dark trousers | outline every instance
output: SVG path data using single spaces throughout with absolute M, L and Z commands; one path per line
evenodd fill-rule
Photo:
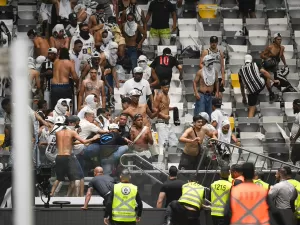
M 69 84 L 52 84 L 51 87 L 50 97 L 51 101 L 51 109 L 55 109 L 54 108 L 56 105 L 58 100 L 64 98 L 62 99 L 70 98 L 68 99 L 73 99 L 73 95 L 72 86 Z
M 136 222 L 123 222 L 111 221 L 111 225 L 136 225 Z
M 214 225 L 225 225 L 224 221 L 224 217 L 222 216 L 211 216 L 213 224 Z

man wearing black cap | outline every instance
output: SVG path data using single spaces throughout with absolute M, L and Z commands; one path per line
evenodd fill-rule
M 162 208 L 164 199 L 166 198 L 165 205 L 165 209 L 169 204 L 169 203 L 180 198 L 182 194 L 182 186 L 187 182 L 177 179 L 177 176 L 178 170 L 176 166 L 171 166 L 169 169 L 169 178 L 163 185 L 160 191 L 159 196 L 157 202 L 157 208 Z
M 77 21 L 77 17 L 76 13 L 72 13 L 70 14 L 69 15 L 69 24 L 66 28 L 65 30 L 68 37 L 71 38 L 74 36 L 79 34 L 79 27 Z
M 295 99 L 293 102 L 293 109 L 295 116 L 295 120 L 292 127 L 291 132 L 291 138 L 290 136 L 292 150 L 291 155 L 291 159 L 294 165 L 295 165 L 297 161 L 300 161 L 300 125 L 300 99 Z
M 207 49 L 203 51 L 200 60 L 200 69 L 202 69 L 204 65 L 203 63 L 203 59 L 206 55 L 210 55 L 215 59 L 214 64 L 215 71 L 218 73 L 219 85 L 220 88 L 219 89 L 220 92 L 224 92 L 225 78 L 225 72 L 224 59 L 224 55 L 222 51 L 217 48 L 218 44 L 218 37 L 216 36 L 211 36 L 210 39 L 210 48 Z
M 143 209 L 143 204 L 140 196 L 138 190 L 137 186 L 130 183 L 131 178 L 130 173 L 128 169 L 124 169 L 120 176 L 120 183 L 114 185 L 108 198 L 105 210 L 104 220 L 104 224 L 107 225 L 111 224 L 114 225 L 124 224 L 130 225 L 134 225 L 138 222 L 140 222 L 141 216 Z
M 212 107 L 213 111 L 211 115 L 211 123 L 217 130 L 221 128 L 221 124 L 223 120 L 228 120 L 228 114 L 221 109 L 222 103 L 222 99 L 220 98 L 213 98 L 212 103 Z

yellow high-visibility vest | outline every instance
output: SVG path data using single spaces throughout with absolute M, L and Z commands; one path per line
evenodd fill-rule
M 295 208 L 296 208 L 295 214 L 298 220 L 299 218 L 300 220 L 300 182 L 294 179 L 288 179 L 287 181 L 293 185 L 297 191 L 298 195 L 298 196 L 294 203 L 295 204 Z
M 126 222 L 135 222 L 136 220 L 136 214 L 135 209 L 137 205 L 136 200 L 137 190 L 137 186 L 134 185 L 129 183 L 119 183 L 114 185 L 114 194 L 112 206 L 112 219 L 113 221 Z
M 189 204 L 189 205 L 197 207 L 199 209 L 200 209 L 204 199 L 204 187 L 201 185 L 195 182 L 190 182 L 188 183 L 183 185 L 182 188 L 182 195 L 178 201 L 178 202 L 183 203 Z
M 225 180 L 218 180 L 211 184 L 211 215 L 214 216 L 224 216 L 224 212 L 226 203 L 229 198 L 230 192 L 232 185 L 229 181 Z
M 269 189 L 269 184 L 265 182 L 260 179 L 256 179 L 258 180 L 253 180 L 253 183 L 257 185 L 262 187 L 267 190 Z

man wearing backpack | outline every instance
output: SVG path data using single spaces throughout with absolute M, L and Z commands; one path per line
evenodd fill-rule
M 273 81 L 275 85 L 276 84 L 280 84 L 279 80 L 275 80 L 271 76 L 265 69 L 261 69 L 259 70 L 255 62 L 252 62 L 252 56 L 248 54 L 246 55 L 245 56 L 245 64 L 240 70 L 238 74 L 239 74 L 240 87 L 243 98 L 243 104 L 247 104 L 246 94 L 245 93 L 245 89 L 247 90 L 248 100 L 248 117 L 254 117 L 256 109 L 256 106 L 259 94 L 264 88 L 265 86 L 265 79 L 269 79 Z

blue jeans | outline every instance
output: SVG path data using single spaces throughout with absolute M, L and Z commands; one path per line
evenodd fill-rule
M 132 69 L 133 70 L 136 66 L 137 68 L 137 48 L 132 46 L 127 46 L 126 49 L 126 55 L 131 59 Z
M 104 173 L 104 174 L 109 175 L 111 174 L 113 169 L 115 165 L 118 161 L 122 155 L 128 151 L 128 146 L 126 145 L 118 147 L 118 148 L 112 155 L 107 158 L 101 160 L 101 165 L 103 169 Z
M 100 144 L 96 143 L 94 143 L 89 145 L 85 147 L 84 146 L 83 153 L 84 154 L 80 154 L 76 155 L 76 156 L 83 171 L 85 171 L 85 160 L 89 160 L 94 157 L 100 157 L 100 152 L 101 148 Z M 100 166 L 100 161 L 99 164 Z
M 212 110 L 212 95 L 208 94 L 203 94 L 199 92 L 198 92 L 200 96 L 200 100 L 197 100 L 195 104 L 194 115 L 195 116 L 202 112 L 206 112 L 209 116 L 211 116 Z

